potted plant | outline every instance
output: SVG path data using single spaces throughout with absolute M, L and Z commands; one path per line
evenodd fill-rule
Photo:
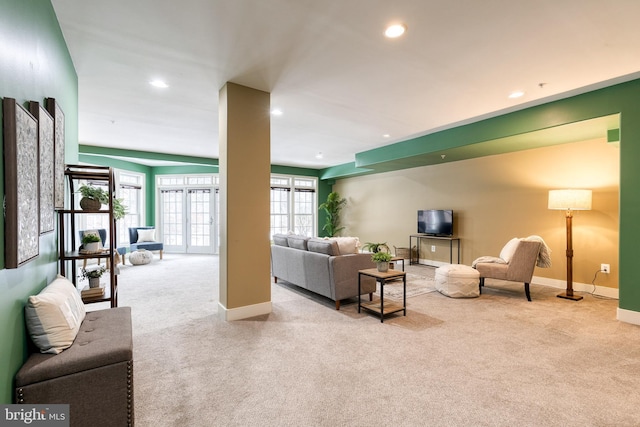
M 82 268 L 82 277 L 88 279 L 90 288 L 95 288 L 100 286 L 100 279 L 103 274 L 106 270 L 106 268 L 98 265 L 99 266 L 94 266 L 87 268 Z
M 95 187 L 90 185 L 81 185 L 78 190 L 78 193 L 82 196 L 80 203 L 81 208 L 85 210 L 100 210 L 101 206 L 109 204 L 109 192 L 99 187 Z M 118 220 L 124 217 L 126 213 L 126 208 L 122 203 L 122 199 L 113 198 L 113 214 L 115 219 Z
M 101 251 L 101 238 L 97 235 L 92 233 L 90 234 L 85 234 L 82 238 L 82 246 L 84 251 L 93 253 Z
M 390 249 L 386 243 L 386 242 L 382 243 L 378 243 L 368 242 L 361 248 L 364 250 L 375 253 L 382 251 L 383 249 L 387 252 L 390 252 Z
M 377 270 L 381 272 L 386 272 L 389 268 L 389 262 L 393 256 L 388 252 L 379 251 L 372 254 L 372 261 L 376 262 Z
M 326 222 L 323 228 L 331 238 L 345 228 L 339 226 L 340 220 L 340 212 L 347 202 L 346 199 L 340 197 L 339 193 L 335 192 L 331 192 L 328 196 L 326 201 L 319 206 L 319 209 L 324 210 L 326 214 Z

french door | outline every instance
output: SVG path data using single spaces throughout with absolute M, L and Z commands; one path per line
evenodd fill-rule
M 159 204 L 162 232 L 166 252 L 212 254 L 217 252 L 218 246 L 217 205 L 217 189 L 211 188 L 197 188 L 166 189 L 160 189 L 160 200 Z

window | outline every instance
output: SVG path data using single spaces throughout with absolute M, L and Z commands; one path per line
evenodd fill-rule
M 316 214 L 317 210 L 316 193 L 317 180 L 314 178 L 310 178 L 279 176 L 272 176 L 271 181 L 271 237 L 274 234 L 292 232 L 310 237 L 316 235 Z
M 118 236 L 117 241 L 119 245 L 127 244 L 129 240 L 128 228 L 140 226 L 144 224 L 144 206 L 143 199 L 144 193 L 143 189 L 144 175 L 122 171 L 116 171 L 116 197 L 121 199 L 126 209 L 126 213 L 125 217 L 117 222 L 117 228 Z
M 184 233 L 183 229 L 184 223 L 183 217 L 184 213 L 183 196 L 185 190 L 181 189 L 172 190 L 164 189 L 160 191 L 161 197 L 161 218 L 164 243 L 169 246 L 182 246 Z

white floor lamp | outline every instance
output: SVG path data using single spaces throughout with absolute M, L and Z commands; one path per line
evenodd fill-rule
M 566 210 L 566 225 L 567 247 L 566 251 L 567 261 L 567 281 L 566 292 L 557 295 L 558 297 L 577 301 L 582 299 L 582 296 L 574 295 L 573 289 L 572 266 L 573 253 L 572 242 L 572 211 L 577 210 L 591 210 L 592 202 L 592 191 L 580 189 L 566 189 L 562 190 L 549 190 L 548 209 L 557 210 Z

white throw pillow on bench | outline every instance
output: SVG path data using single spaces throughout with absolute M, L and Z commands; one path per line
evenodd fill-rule
M 58 275 L 56 279 L 37 295 L 29 297 L 25 310 L 26 323 L 28 331 L 34 344 L 38 347 L 41 353 L 49 353 L 58 354 L 73 344 L 80 326 L 86 315 L 85 307 L 75 286 L 65 277 Z

